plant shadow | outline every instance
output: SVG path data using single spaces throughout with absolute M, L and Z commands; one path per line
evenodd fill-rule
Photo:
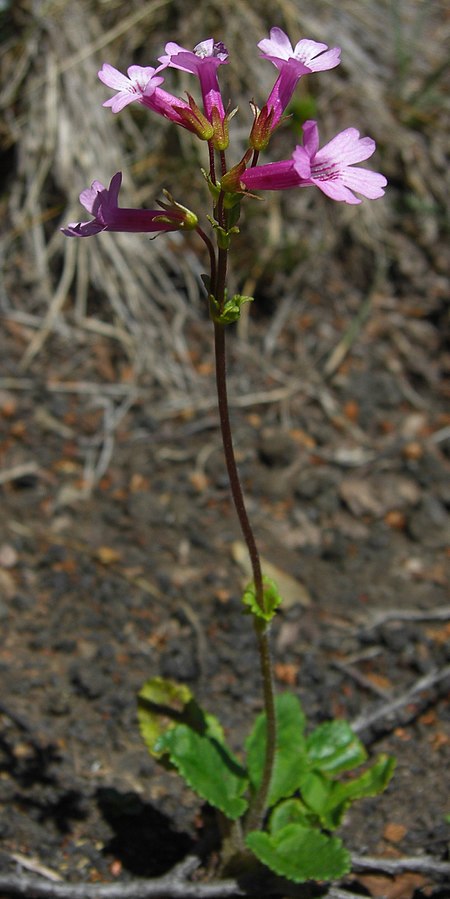
M 121 862 L 124 868 L 132 874 L 147 877 L 155 877 L 164 874 L 193 850 L 194 842 L 187 834 L 178 832 L 172 828 L 170 821 L 166 816 L 144 801 L 134 792 L 122 793 L 111 787 L 98 789 L 96 796 L 99 811 L 112 830 L 114 835 L 104 848 L 104 852 L 112 855 Z

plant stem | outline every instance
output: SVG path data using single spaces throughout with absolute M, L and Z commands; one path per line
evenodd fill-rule
M 246 510 L 242 489 L 235 459 L 231 428 L 229 416 L 226 375 L 225 336 L 225 326 L 219 323 L 215 323 L 215 343 L 216 379 L 219 413 L 224 453 L 233 501 L 239 520 L 241 528 L 249 553 L 258 604 L 263 608 L 263 585 L 260 559 L 254 536 Z
M 216 322 L 214 324 L 215 334 L 216 379 L 219 413 L 224 453 L 233 500 L 250 558 L 257 602 L 262 610 L 264 607 L 264 590 L 260 558 L 252 528 L 248 517 L 235 458 L 229 414 L 226 373 L 225 326 Z M 273 675 L 267 623 L 261 628 L 262 623 L 258 620 L 255 625 L 260 661 L 267 726 L 267 734 L 265 760 L 261 784 L 253 799 L 248 813 L 246 830 L 253 830 L 261 827 L 272 776 L 276 747 L 276 722 Z M 219 254 L 219 270 L 222 264 Z M 222 298 L 216 297 L 219 303 Z M 221 279 L 219 274 L 218 283 Z

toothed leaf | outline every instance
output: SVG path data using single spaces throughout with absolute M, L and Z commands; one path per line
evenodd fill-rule
M 260 861 L 276 873 L 296 883 L 300 883 L 310 880 L 329 880 L 340 878 L 351 870 L 351 857 L 338 838 L 328 836 L 316 830 L 293 823 L 287 825 L 275 834 L 270 835 L 260 831 L 253 831 L 247 835 L 246 844 Z
M 227 817 L 233 820 L 243 815 L 247 808 L 248 803 L 242 796 L 248 785 L 247 774 L 223 743 L 213 737 L 197 733 L 186 725 L 181 724 L 167 731 L 159 740 L 159 748 L 169 754 L 170 760 L 191 788 L 211 805 L 219 809 Z
M 312 767 L 331 774 L 337 774 L 356 767 L 364 762 L 367 757 L 367 753 L 362 743 L 353 732 L 349 724 L 344 720 L 332 720 L 322 724 L 313 731 L 307 739 L 307 754 Z

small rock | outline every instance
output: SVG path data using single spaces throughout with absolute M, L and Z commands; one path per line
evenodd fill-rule
M 446 510 L 442 503 L 436 497 L 430 496 L 426 496 L 420 506 L 411 516 L 408 524 L 408 528 L 411 536 L 425 546 L 433 549 L 444 548 L 450 543 L 450 520 Z
M 284 467 L 289 465 L 294 459 L 298 453 L 298 447 L 295 441 L 289 433 L 280 429 L 267 428 L 262 431 L 259 438 L 258 454 L 261 461 L 269 467 Z
M 9 544 L 5 543 L 0 546 L 0 567 L 5 568 L 11 568 L 16 566 L 18 559 L 18 554 L 14 547 Z

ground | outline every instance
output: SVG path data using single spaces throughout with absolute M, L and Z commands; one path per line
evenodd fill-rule
M 215 412 L 190 411 L 156 422 L 144 389 L 118 424 L 109 467 L 86 496 L 86 459 L 90 451 L 102 452 L 102 417 L 82 392 L 95 373 L 95 364 L 87 362 L 79 383 L 60 393 L 46 378 L 46 360 L 41 359 L 31 387 L 1 392 L 4 471 L 12 473 L 3 485 L 1 537 L 2 697 L 2 862 L 13 870 L 19 857 L 35 859 L 71 881 L 150 875 L 163 871 L 185 852 L 202 821 L 202 806 L 172 774 L 163 776 L 146 752 L 137 730 L 135 694 L 145 679 L 156 674 L 187 682 L 207 707 L 218 712 L 236 749 L 242 748 L 249 715 L 260 709 L 258 666 L 251 628 L 240 607 L 243 553 L 237 521 L 230 502 Z M 332 386 L 314 375 L 304 383 L 294 377 L 299 363 L 291 350 L 291 326 L 280 334 L 272 367 L 282 366 L 289 389 L 289 408 L 282 417 L 273 374 L 247 360 L 235 335 L 230 334 L 229 374 L 256 380 L 254 396 L 232 410 L 240 469 L 261 552 L 286 582 L 288 608 L 280 612 L 272 633 L 278 690 L 292 689 L 301 700 L 312 725 L 334 715 L 352 720 L 405 693 L 423 676 L 437 674 L 435 683 L 396 712 L 361 731 L 371 753 L 386 751 L 399 759 L 394 779 L 385 796 L 363 802 L 349 813 L 341 834 L 357 854 L 426 854 L 446 858 L 446 797 L 442 781 L 449 756 L 448 688 L 448 566 L 445 505 L 448 500 L 448 460 L 442 450 L 447 429 L 435 393 L 422 389 L 420 410 L 405 397 L 395 372 L 379 368 L 372 334 L 361 337 Z M 211 354 L 207 347 L 210 326 L 206 319 L 193 336 L 205 341 L 200 376 L 213 397 Z M 2 336 L 13 385 L 17 337 Z M 264 318 L 255 322 L 255 341 L 262 342 L 267 324 Z M 47 357 L 57 358 L 61 348 L 55 339 Z M 121 385 L 103 382 L 112 397 Z M 302 340 L 318 324 L 310 321 Z
M 194 206 L 201 196 L 192 174 L 202 155 L 189 136 L 173 134 L 171 123 L 149 124 L 141 107 L 112 118 L 94 74 L 105 58 L 122 69 L 157 57 L 168 38 L 189 45 L 193 34 L 216 33 L 236 49 L 227 84 L 248 119 L 248 98 L 272 83 L 248 51 L 273 23 L 256 3 L 240 4 L 226 17 L 221 2 L 161 5 L 129 0 L 129 18 L 121 20 L 119 4 L 50 2 L 46 13 L 24 0 L 0 10 L 4 122 L 0 134 L 3 169 L 0 205 L 8 226 L 1 243 L 4 278 L 0 294 L 0 631 L 0 873 L 29 872 L 74 883 L 126 882 L 163 873 L 200 843 L 210 814 L 176 776 L 162 772 L 148 755 L 137 728 L 136 691 L 155 674 L 187 683 L 206 708 L 218 715 L 236 752 L 241 754 L 250 718 L 262 708 L 254 635 L 239 600 L 250 571 L 228 489 L 215 402 L 212 333 L 200 276 L 206 265 L 201 242 L 167 234 L 153 242 L 135 235 L 101 235 L 87 242 L 64 240 L 58 228 L 80 214 L 77 195 L 94 177 L 108 179 L 120 166 L 131 205 L 150 206 L 163 187 L 174 188 Z M 332 716 L 350 720 L 373 756 L 382 751 L 397 757 L 396 773 L 385 794 L 350 809 L 339 833 L 356 856 L 449 858 L 448 764 L 450 755 L 449 703 L 450 447 L 447 238 L 444 199 L 448 110 L 443 83 L 448 12 L 442 4 L 403 3 L 317 0 L 312 12 L 282 1 L 278 25 L 343 46 L 343 65 L 301 96 L 289 120 L 273 139 L 271 159 L 285 158 L 300 135 L 298 123 L 312 108 L 327 136 L 353 124 L 377 139 L 376 165 L 389 177 L 386 197 L 351 209 L 304 191 L 246 204 L 230 277 L 235 288 L 256 298 L 227 336 L 231 415 L 239 469 L 264 568 L 276 578 L 285 601 L 274 622 L 272 637 L 277 691 L 292 690 L 302 702 L 311 728 Z M 432 875 L 404 874 L 390 881 L 361 875 L 353 885 L 359 893 L 402 899 L 448 895 L 448 887 Z M 231 150 L 240 158 L 243 124 Z

